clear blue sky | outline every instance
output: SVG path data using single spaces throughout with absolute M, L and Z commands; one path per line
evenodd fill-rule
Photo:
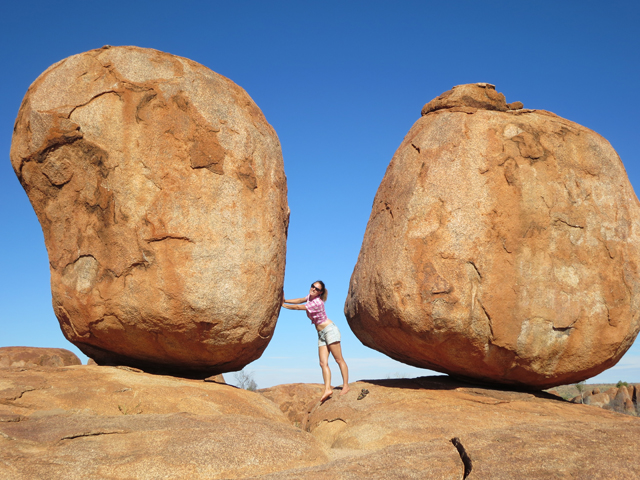
M 343 349 L 354 379 L 425 375 L 430 372 L 405 366 L 361 345 L 350 331 L 342 311 L 350 277 L 358 254 L 374 196 L 392 155 L 428 101 L 457 84 L 491 82 L 511 102 L 521 100 L 527 108 L 545 109 L 595 130 L 609 140 L 622 158 L 636 192 L 640 186 L 639 148 L 640 76 L 640 3 L 628 1 L 447 2 L 413 1 L 368 1 L 286 1 L 78 2 L 4 2 L 0 10 L 0 63 L 2 67 L 0 98 L 0 220 L 0 346 L 20 345 L 62 347 L 81 353 L 63 337 L 51 307 L 48 260 L 39 223 L 10 166 L 9 153 L 13 124 L 21 101 L 29 85 L 50 65 L 71 55 L 109 44 L 148 47 L 190 58 L 233 80 L 249 93 L 278 133 L 283 149 L 291 210 L 285 288 L 287 298 L 305 295 L 312 280 L 324 279 L 330 291 L 327 312 L 343 331 Z M 322 382 L 317 360 L 316 335 L 303 312 L 282 311 L 273 339 L 262 358 L 247 367 L 260 387 L 293 382 Z M 640 347 L 636 343 L 616 367 L 589 381 L 640 381 Z M 334 384 L 340 383 L 337 366 L 333 362 Z

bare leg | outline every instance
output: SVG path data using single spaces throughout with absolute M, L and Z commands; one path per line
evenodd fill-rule
M 344 395 L 349 391 L 348 378 L 348 367 L 342 355 L 341 346 L 340 342 L 336 342 L 327 346 L 338 365 L 339 366 L 343 381 L 343 386 L 340 395 Z
M 329 354 L 329 350 L 327 346 L 319 346 L 318 349 L 320 364 L 322 371 L 325 389 L 320 401 L 323 402 L 329 398 L 332 394 L 331 381 L 331 372 L 328 363 Z

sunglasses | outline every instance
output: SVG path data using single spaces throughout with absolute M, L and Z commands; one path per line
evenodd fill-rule
M 319 292 L 323 291 L 322 288 L 319 288 L 314 285 L 312 285 L 311 288 L 312 289 L 316 291 L 320 291 Z

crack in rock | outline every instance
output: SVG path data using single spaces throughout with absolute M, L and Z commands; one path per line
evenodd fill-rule
M 149 238 L 144 240 L 150 243 L 154 242 L 158 242 L 168 240 L 181 240 L 186 241 L 190 243 L 195 243 L 194 241 L 189 238 L 184 236 L 180 236 L 166 235 L 166 236 L 155 238 Z
M 75 434 L 67 435 L 60 438 L 60 441 L 65 440 L 69 440 L 84 437 L 95 436 L 115 434 L 123 434 L 128 432 L 124 430 L 114 430 L 112 431 L 102 431 L 86 432 Z
M 472 470 L 472 462 L 466 450 L 460 441 L 459 437 L 453 437 L 450 441 L 454 446 L 457 450 L 463 463 L 464 467 L 463 480 L 468 477 Z
M 37 390 L 36 387 L 27 386 L 25 387 L 21 387 L 10 389 L 5 390 L 0 393 L 0 400 L 7 401 L 14 401 L 20 399 L 24 394 L 24 393 Z
M 329 419 L 323 420 L 328 423 L 338 422 L 347 423 L 347 421 L 339 417 L 328 420 Z

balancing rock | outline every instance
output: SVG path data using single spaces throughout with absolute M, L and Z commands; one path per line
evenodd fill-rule
M 11 151 L 11 163 L 39 218 L 49 256 L 54 310 L 65 336 L 99 364 L 124 364 L 145 369 L 203 376 L 237 370 L 260 356 L 273 334 L 281 303 L 289 209 L 281 149 L 277 135 L 248 94 L 230 80 L 193 61 L 154 50 L 134 47 L 106 47 L 70 57 L 50 67 L 31 85 L 23 101 L 15 125 Z
M 640 285 L 639 273 L 640 207 L 620 159 L 608 142 L 593 131 L 546 111 L 522 109 L 520 101 L 508 105 L 491 84 L 461 85 L 428 103 L 396 152 L 378 189 L 345 305 L 345 314 L 353 331 L 364 344 L 408 364 L 471 379 L 540 389 L 584 380 L 616 364 L 635 339 L 639 329 Z

